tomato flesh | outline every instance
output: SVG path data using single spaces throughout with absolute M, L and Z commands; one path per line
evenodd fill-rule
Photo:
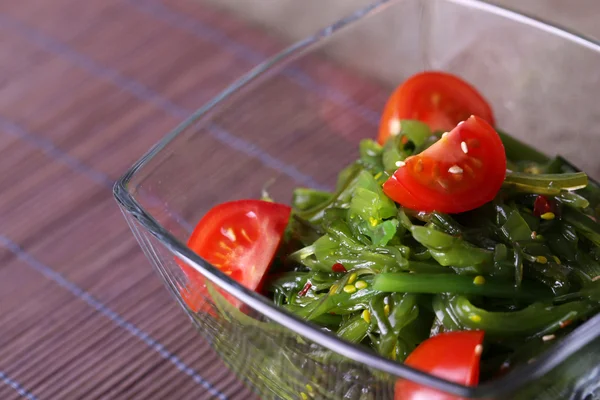
M 484 331 L 458 331 L 454 332 L 443 333 L 428 339 L 420 344 L 406 359 L 405 364 L 432 375 L 457 383 L 468 386 L 477 386 L 479 378 L 480 359 L 484 335 Z M 457 400 L 456 396 L 449 395 L 431 388 L 422 386 L 410 381 L 398 380 L 395 387 L 395 400 Z
M 492 200 L 501 188 L 506 172 L 506 159 L 504 147 L 498 134 L 489 124 L 479 117 L 473 116 L 460 123 L 450 132 L 445 134 L 440 140 L 420 154 L 407 158 L 404 164 L 383 185 L 384 192 L 395 201 L 405 207 L 421 211 L 437 211 L 447 213 L 458 213 L 474 209 Z
M 494 122 L 493 114 L 489 105 L 482 95 L 473 87 L 462 79 L 447 73 L 432 71 L 417 74 L 408 79 L 393 92 L 386 105 L 380 122 L 378 142 L 384 144 L 388 137 L 399 133 L 399 121 L 405 119 L 417 120 L 427 123 L 432 131 L 448 131 L 471 115 L 479 116 L 493 126 Z
M 278 248 L 289 219 L 291 208 L 285 205 L 258 200 L 239 200 L 221 204 L 211 209 L 199 222 L 188 241 L 188 247 L 214 266 L 248 289 L 260 291 L 263 279 Z M 212 309 L 206 299 L 208 294 L 205 285 L 205 279 L 201 274 L 185 263 L 179 262 L 188 279 L 188 284 L 180 292 L 187 305 L 195 312 L 204 311 L 211 313 Z M 241 302 L 221 291 L 225 298 L 235 306 L 240 308 Z

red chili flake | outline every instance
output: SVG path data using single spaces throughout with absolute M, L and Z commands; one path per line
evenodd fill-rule
M 569 325 L 574 321 L 571 320 L 564 320 L 566 321 L 561 321 L 560 324 L 560 328 L 564 328 Z
M 505 371 L 509 369 L 510 367 L 510 363 L 507 361 L 505 361 L 505 363 L 504 361 L 500 367 L 500 371 Z
M 310 288 L 312 287 L 312 284 L 309 282 L 307 282 L 304 286 L 302 290 L 297 294 L 300 296 L 305 296 Z
M 555 212 L 555 205 L 546 197 L 542 195 L 538 195 L 534 203 L 533 214 L 538 217 L 546 213 L 551 212 Z
M 407 144 L 409 140 L 407 136 L 405 135 L 404 134 L 401 138 L 401 144 L 405 145 L 406 144 Z
M 341 273 L 342 272 L 347 272 L 346 268 L 340 263 L 334 263 L 332 267 L 332 271 L 335 272 Z

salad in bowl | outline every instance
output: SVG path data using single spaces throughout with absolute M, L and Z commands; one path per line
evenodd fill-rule
M 389 99 L 382 114 L 379 129 L 361 140 L 356 161 L 340 171 L 335 189 L 329 192 L 300 186 L 294 190 L 291 204 L 283 204 L 263 190 L 263 198 L 234 200 L 216 205 L 200 219 L 188 240 L 188 248 L 240 284 L 267 297 L 278 306 L 358 347 L 363 347 L 393 361 L 461 385 L 472 386 L 501 376 L 517 366 L 530 363 L 600 310 L 600 187 L 560 156 L 552 158 L 516 140 L 496 126 L 493 110 L 479 91 L 459 77 L 439 71 L 427 71 L 414 75 L 399 85 Z M 215 319 L 229 317 L 260 328 L 261 322 L 247 314 L 244 303 L 215 286 L 185 262 L 177 260 L 188 282 L 177 289 L 192 313 Z M 342 392 L 348 398 L 368 398 L 369 390 L 384 390 L 391 399 L 457 398 L 401 378 L 383 388 L 353 386 Z M 300 382 L 300 398 L 327 398 L 326 391 L 318 392 L 323 376 Z M 291 383 L 272 371 L 263 373 L 275 391 Z M 316 351 L 307 346 L 307 358 L 333 357 Z

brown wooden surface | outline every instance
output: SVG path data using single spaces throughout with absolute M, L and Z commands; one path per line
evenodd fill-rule
M 288 43 L 198 0 L 7 0 L 0 2 L 0 399 L 249 399 L 255 396 L 228 370 L 169 295 L 135 241 L 112 196 L 112 182 L 171 129 L 249 69 L 283 48 Z M 265 108 L 282 112 L 266 120 L 240 107 L 240 117 L 218 122 L 233 132 L 251 121 L 257 129 L 256 137 L 245 138 L 318 183 L 333 182 L 334 160 L 318 150 L 339 146 L 341 154 L 349 155 L 366 131 L 374 132 L 387 90 L 324 61 L 310 58 L 296 65 L 310 78 L 312 87 L 295 100 L 311 105 L 302 112 L 295 102 L 279 102 L 277 96 L 261 99 Z M 324 135 L 319 149 L 313 141 L 302 141 L 302 129 L 295 135 L 276 135 L 290 113 L 306 131 L 328 130 L 338 136 Z M 214 155 L 209 152 L 218 146 L 206 135 L 206 157 L 232 159 L 241 151 L 231 148 Z M 227 190 L 227 179 L 213 180 L 211 188 L 216 199 Z M 282 78 L 273 82 L 285 94 L 298 82 Z M 323 161 L 299 160 L 293 152 L 307 152 Z M 242 165 L 253 171 L 260 162 L 247 157 Z M 239 190 L 255 191 L 257 184 L 248 180 Z M 326 83 L 328 92 L 343 93 L 344 102 L 322 90 Z M 329 123 L 325 128 L 314 118 L 315 114 Z M 200 212 L 183 208 L 191 216 Z
M 5 1 L 0 3 L 0 271 L 0 399 L 208 399 L 248 399 L 252 394 L 227 370 L 171 298 L 141 252 L 111 195 L 111 183 L 170 129 L 247 70 L 284 46 L 280 41 L 198 1 L 159 0 L 31 0 L 27 2 Z

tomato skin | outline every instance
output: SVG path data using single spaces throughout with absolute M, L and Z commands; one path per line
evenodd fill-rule
M 460 123 L 450 132 L 444 135 L 440 140 L 420 154 L 407 158 L 404 164 L 383 184 L 383 189 L 387 196 L 405 207 L 421 211 L 437 211 L 447 213 L 458 213 L 472 210 L 492 200 L 501 188 L 506 172 L 506 157 L 504 147 L 498 134 L 489 124 L 479 117 L 472 116 L 465 121 Z
M 378 142 L 383 145 L 391 134 L 397 134 L 397 121 L 405 119 L 417 120 L 427 123 L 432 131 L 448 131 L 471 115 L 479 116 L 493 126 L 495 125 L 494 117 L 491 108 L 486 100 L 473 86 L 456 76 L 447 73 L 435 71 L 428 71 L 414 75 L 397 87 L 388 100 L 380 121 Z
M 484 335 L 484 331 L 459 331 L 439 334 L 424 341 L 406 359 L 405 364 L 432 375 L 457 383 L 468 386 L 476 386 L 479 381 L 479 372 L 481 351 Z M 400 379 L 396 382 L 394 400 L 458 400 L 456 396 L 446 394 L 431 388 L 422 386 L 410 381 Z
M 214 266 L 227 274 L 239 283 L 251 290 L 260 291 L 267 270 L 278 248 L 289 219 L 291 208 L 285 205 L 258 200 L 239 200 L 220 204 L 211 209 L 199 222 L 188 240 L 188 247 Z M 209 296 L 205 284 L 205 279 L 201 274 L 185 263 L 177 260 L 188 279 L 186 286 L 179 291 L 190 310 L 195 312 L 204 311 L 214 315 L 212 308 L 206 300 Z M 238 308 L 243 304 L 238 300 L 220 290 L 219 291 L 228 301 Z

